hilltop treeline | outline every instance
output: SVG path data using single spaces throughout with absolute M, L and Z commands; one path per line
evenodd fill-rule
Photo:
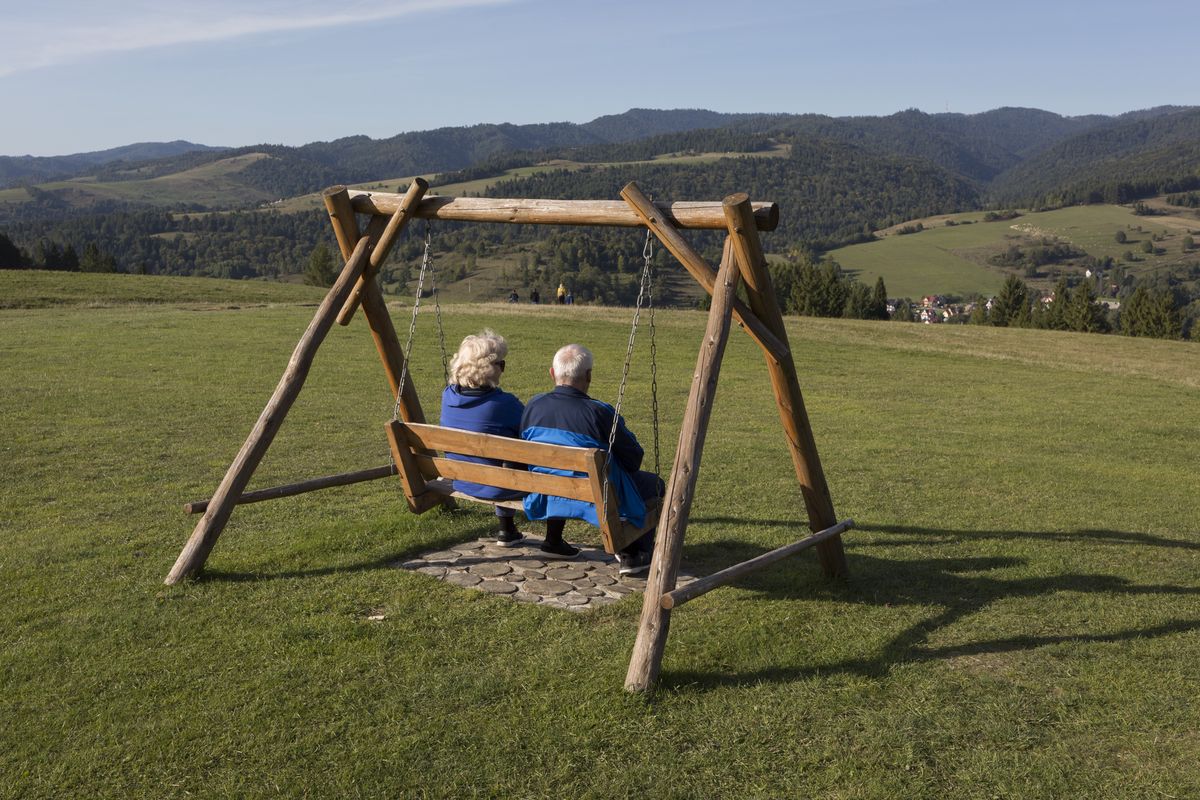
M 1031 109 L 1002 109 L 974 115 L 924 113 L 911 110 L 885 117 L 835 118 L 813 115 L 717 114 L 700 110 L 668 112 L 636 110 L 584 124 L 482 125 L 403 134 L 385 140 L 352 137 L 295 148 L 271 145 L 216 152 L 191 152 L 136 164 L 119 161 L 97 168 L 98 179 L 111 181 L 162 176 L 231 156 L 264 153 L 236 174 L 245 186 L 283 198 L 330 185 L 437 171 L 442 182 L 492 177 L 507 169 L 560 158 L 595 164 L 582 169 L 549 171 L 496 184 L 486 194 L 497 196 L 615 199 L 624 184 L 633 179 L 652 197 L 677 200 L 718 199 L 738 190 L 781 205 L 780 228 L 763 237 L 766 250 L 796 258 L 870 237 L 872 231 L 917 217 L 1026 201 L 1042 207 L 1072 202 L 1127 201 L 1166 190 L 1185 197 L 1200 188 L 1200 109 L 1161 108 L 1116 117 L 1066 117 Z M 31 202 L 0 207 L 0 229 L 24 256 L 23 264 L 42 265 L 37 255 L 98 250 L 102 261 L 120 271 L 234 277 L 272 277 L 301 273 L 317 245 L 332 243 L 327 220 L 321 211 L 291 214 L 237 207 L 240 197 L 217 213 L 196 206 L 155 211 L 111 200 L 79 202 L 68 192 L 30 187 Z M 627 231 L 437 224 L 438 246 L 467 268 L 478 258 L 501 253 L 521 262 L 517 277 L 539 278 L 541 271 L 575 272 L 584 298 L 623 302 L 640 245 Z M 747 153 L 702 164 L 649 160 L 664 153 Z M 719 234 L 689 236 L 713 262 L 719 257 Z M 400 244 L 395 259 L 413 258 L 420 245 L 411 237 Z

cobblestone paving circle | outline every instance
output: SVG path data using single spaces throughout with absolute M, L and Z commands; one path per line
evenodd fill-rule
M 537 604 L 578 613 L 609 605 L 630 594 L 643 592 L 646 584 L 644 577 L 620 577 L 616 559 L 599 548 L 583 546 L 579 555 L 570 559 L 547 558 L 540 550 L 541 538 L 527 534 L 517 546 L 500 547 L 490 537 L 458 544 L 443 550 L 432 551 L 398 564 L 402 568 L 422 573 L 463 588 L 482 591 L 528 604 Z M 694 577 L 681 572 L 677 582 L 680 586 L 691 581 Z

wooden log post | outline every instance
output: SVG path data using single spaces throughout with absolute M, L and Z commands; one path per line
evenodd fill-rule
M 360 303 L 367 284 L 372 281 L 390 253 L 391 246 L 396 236 L 412 218 L 417 205 L 428 189 L 429 183 L 422 178 L 418 177 L 413 179 L 399 206 L 393 214 L 380 236 L 381 245 L 372 251 L 369 267 L 361 277 L 338 315 L 338 323 L 343 326 L 348 325 Z
M 811 531 L 820 531 L 838 523 L 801 393 L 793 358 L 777 359 L 768 354 L 766 360 L 780 416 L 808 515 Z M 727 198 L 725 206 L 728 224 L 737 262 L 746 286 L 749 304 L 755 313 L 780 340 L 787 344 L 787 335 L 782 315 L 775 297 L 753 217 L 749 211 L 747 195 L 739 193 Z M 843 576 L 848 573 L 841 536 L 833 536 L 821 542 L 816 548 L 823 573 L 828 577 Z
M 633 181 L 623 188 L 621 195 L 662 243 L 696 280 L 709 295 L 713 294 L 717 274 L 667 219 Z M 780 361 L 791 358 L 786 343 L 778 338 L 757 316 L 748 306 L 735 296 L 732 302 L 733 315 L 769 356 Z
M 245 492 L 237 498 L 236 504 L 241 505 L 292 496 L 328 488 L 348 485 L 392 476 L 398 474 L 395 465 L 389 464 L 384 466 L 320 477 L 284 485 Z M 208 499 L 185 504 L 184 511 L 189 514 L 205 512 L 212 501 Z
M 632 692 L 650 691 L 657 682 L 669 628 L 671 611 L 661 605 L 661 596 L 675 588 L 683 542 L 718 380 L 721 362 L 731 325 L 731 307 L 738 280 L 738 271 L 730 242 L 727 238 L 715 286 L 706 329 L 691 386 L 657 531 L 654 551 L 646 588 L 638 632 L 625 682 L 625 690 Z
M 337 314 L 368 262 L 370 250 L 367 241 L 363 240 L 353 250 L 337 280 L 327 294 L 297 345 L 273 394 L 241 449 L 227 471 L 165 581 L 170 586 L 196 574 L 202 567 L 226 524 L 238 500 L 302 388 L 316 352 L 335 320 Z
M 364 286 L 361 295 L 361 304 L 386 373 L 392 395 L 396 397 L 405 363 L 404 355 L 384 299 L 376 281 L 370 280 Z M 343 185 L 325 190 L 324 200 L 340 248 L 345 256 L 359 240 L 360 234 L 347 189 Z M 402 419 L 407 422 L 426 422 L 411 373 L 405 382 L 403 394 L 399 406 Z M 385 226 L 372 224 L 372 234 L 377 230 L 382 237 Z
M 847 519 L 830 528 L 812 534 L 800 540 L 764 553 L 754 558 L 741 562 L 663 594 L 660 602 L 664 609 L 673 609 L 712 590 L 728 584 L 757 570 L 816 545 L 853 527 L 855 522 L 851 519 Z

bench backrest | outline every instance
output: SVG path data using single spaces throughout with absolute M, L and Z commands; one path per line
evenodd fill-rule
M 451 496 L 496 505 L 491 501 L 465 496 L 453 491 L 450 481 L 458 480 L 528 493 L 534 492 L 593 503 L 596 507 L 601 537 L 608 552 L 615 552 L 628 544 L 641 533 L 620 521 L 615 486 L 604 481 L 607 454 L 599 448 L 575 447 L 522 440 L 426 424 L 391 421 L 387 427 L 388 438 L 410 509 L 420 514 Z M 455 460 L 437 454 L 441 451 L 580 473 L 584 477 L 572 477 Z

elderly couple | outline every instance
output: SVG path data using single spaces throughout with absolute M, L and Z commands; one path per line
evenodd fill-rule
M 577 344 L 564 345 L 554 356 L 550 372 L 555 389 L 534 397 L 525 406 L 517 397 L 498 388 L 506 364 L 507 344 L 503 337 L 489 330 L 465 338 L 450 364 L 449 384 L 442 395 L 441 426 L 549 443 L 606 449 L 616 413 L 612 406 L 587 396 L 592 377 L 593 355 L 587 348 Z M 523 498 L 526 516 L 531 520 L 546 520 L 547 531 L 540 551 L 548 558 L 572 558 L 580 551 L 562 538 L 566 519 L 575 517 L 597 525 L 596 507 L 589 503 L 546 495 L 522 493 L 456 480 L 455 490 L 486 500 L 507 500 Z M 622 420 L 618 417 L 610 477 L 617 489 L 620 516 L 640 524 L 645 514 L 645 501 L 663 495 L 663 481 L 654 473 L 640 471 L 644 450 Z M 644 573 L 650 564 L 654 538 L 652 530 L 617 554 L 622 576 Z M 504 546 L 513 546 L 524 538 L 515 526 L 513 509 L 495 506 L 501 528 L 495 541 Z M 500 464 L 494 459 L 449 454 L 453 458 L 481 463 Z

